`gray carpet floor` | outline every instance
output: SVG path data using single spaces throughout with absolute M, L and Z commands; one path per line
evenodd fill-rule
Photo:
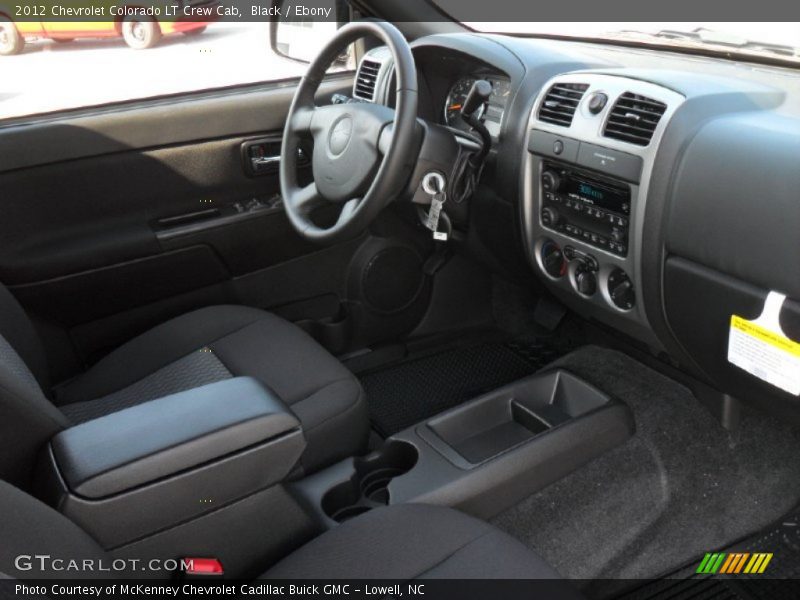
M 800 430 L 755 411 L 745 410 L 740 428 L 733 432 L 725 431 L 686 388 L 621 353 L 589 345 L 557 360 L 558 364 L 632 407 L 638 431 L 628 442 L 494 518 L 493 523 L 531 547 L 565 576 L 580 580 L 586 594 L 595 597 L 614 595 L 615 583 L 594 580 L 649 578 L 671 572 L 711 550 L 722 548 L 765 527 L 793 509 L 800 499 Z
M 532 374 L 566 352 L 547 341 L 534 339 L 503 343 L 495 342 L 458 347 L 421 358 L 406 361 L 359 376 L 367 397 L 373 428 L 385 438 L 425 419 L 480 395 Z

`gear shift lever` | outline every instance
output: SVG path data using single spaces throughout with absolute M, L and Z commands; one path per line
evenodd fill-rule
M 465 100 L 461 110 L 461 114 L 463 119 L 468 122 L 475 114 L 479 107 L 483 106 L 488 100 L 492 92 L 492 84 L 485 80 L 476 80 L 470 90 Z
M 491 136 L 486 128 L 479 120 L 480 115 L 478 109 L 486 103 L 491 95 L 492 91 L 492 87 L 491 83 L 485 80 L 480 79 L 475 81 L 466 98 L 462 107 L 461 114 L 463 120 L 471 126 L 480 136 L 483 142 L 481 151 L 474 155 L 470 161 L 473 168 L 479 168 L 491 147 Z

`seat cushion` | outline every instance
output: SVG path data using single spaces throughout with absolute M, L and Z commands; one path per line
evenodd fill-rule
M 305 471 L 312 471 L 362 450 L 368 434 L 368 417 L 363 391 L 357 379 L 336 359 L 298 327 L 268 312 L 243 306 L 216 306 L 198 310 L 171 320 L 139 336 L 111 353 L 82 376 L 56 390 L 56 403 L 73 424 L 83 422 L 150 400 L 235 376 L 253 376 L 271 388 L 295 413 L 301 421 L 308 445 L 301 460 Z
M 438 578 L 501 579 L 557 579 L 559 575 L 524 545 L 486 523 L 449 508 L 418 504 L 402 504 L 370 511 L 329 531 L 302 547 L 269 570 L 261 577 L 269 579 L 389 579 L 402 580 Z
M 274 579 L 386 579 L 401 580 L 424 579 L 555 579 L 559 577 L 548 565 L 521 544 L 488 524 L 448 508 L 410 504 L 404 504 L 374 510 L 346 522 L 303 546 L 266 572 L 261 578 Z M 34 560 L 32 570 L 18 570 L 15 560 L 17 556 L 39 554 L 65 560 L 92 560 L 109 564 L 112 559 L 91 537 L 64 516 L 32 497 L 0 481 L 0 529 L 3 533 L 3 542 L 0 546 L 0 580 L 4 575 L 16 578 L 63 578 L 130 577 L 142 574 L 96 569 L 90 572 L 62 568 L 57 571 Z M 530 597 L 569 599 L 582 597 L 572 588 L 559 580 L 535 588 L 542 591 Z
M 1 480 L 0 483 L 0 529 L 3 533 L 0 545 L 0 579 L 3 575 L 20 579 L 110 577 L 113 571 L 94 570 L 89 574 L 61 566 L 60 570 L 40 567 L 51 563 L 30 558 L 38 555 L 58 559 L 71 559 L 110 562 L 109 558 L 96 541 L 75 524 L 53 509 L 38 500 Z M 24 557 L 18 566 L 16 558 Z M 0 597 L 4 597 L 1 589 Z

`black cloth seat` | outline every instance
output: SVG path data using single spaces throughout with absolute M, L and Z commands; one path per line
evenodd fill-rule
M 560 575 L 520 543 L 486 523 L 449 508 L 415 504 L 402 504 L 374 510 L 348 521 L 312 540 L 261 575 L 265 579 L 449 579 L 458 578 L 481 579 L 557 579 Z M 18 571 L 15 566 L 16 556 L 42 554 L 69 560 L 73 558 L 102 560 L 110 565 L 111 559 L 90 536 L 58 512 L 4 482 L 0 482 L 0 528 L 3 532 L 3 542 L 0 546 L 0 574 L 13 578 L 80 577 L 103 576 L 97 573 L 39 571 L 38 563 L 34 562 L 33 570 Z
M 0 478 L 25 485 L 40 447 L 58 430 L 160 397 L 235 376 L 253 376 L 276 392 L 300 419 L 308 445 L 300 461 L 306 473 L 362 451 L 368 437 L 369 423 L 364 393 L 358 380 L 337 360 L 298 327 L 270 313 L 245 306 L 217 306 L 200 309 L 168 321 L 124 344 L 76 379 L 49 392 L 42 347 L 26 315 L 8 291 L 0 286 L 0 432 L 4 441 L 0 451 Z
M 449 508 L 419 504 L 401 504 L 373 510 L 348 521 L 306 544 L 266 572 L 262 577 L 269 579 L 356 579 L 371 578 L 401 580 L 428 579 L 555 579 L 560 577 L 549 565 L 519 542 L 489 524 Z

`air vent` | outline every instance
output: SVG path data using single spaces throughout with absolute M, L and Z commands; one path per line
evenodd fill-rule
M 364 59 L 360 64 L 356 80 L 354 91 L 354 96 L 364 100 L 374 101 L 376 83 L 381 66 L 380 62 Z
M 588 84 L 566 83 L 556 83 L 548 91 L 539 109 L 538 116 L 539 120 L 554 124 L 568 127 L 571 125 L 574 114 L 581 99 L 588 88 Z
M 611 111 L 604 132 L 604 136 L 646 147 L 651 141 L 654 131 L 666 109 L 666 104 L 656 100 L 632 93 L 626 92 L 620 96 Z

